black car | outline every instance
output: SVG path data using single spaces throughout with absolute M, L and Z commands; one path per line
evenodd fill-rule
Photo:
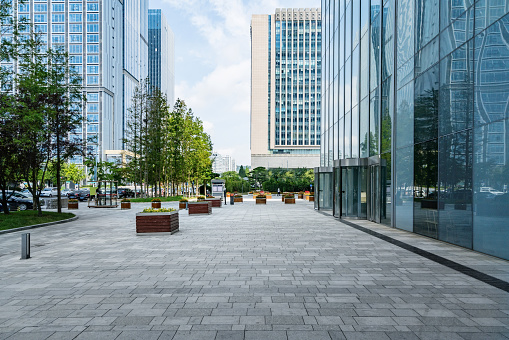
M 132 189 L 126 188 L 119 188 L 117 192 L 119 198 L 129 198 L 134 197 L 134 192 Z
M 87 201 L 90 197 L 90 191 L 86 190 L 80 190 L 77 195 L 78 195 L 78 200 L 81 201 Z
M 33 209 L 33 200 L 22 194 L 18 192 L 8 194 L 8 199 L 7 199 L 9 206 L 10 211 L 16 211 L 18 210 L 23 211 L 29 209 Z M 0 196 L 0 200 L 2 200 L 2 196 Z
M 72 191 L 68 193 L 67 196 L 70 199 L 78 199 L 79 197 L 79 193 L 76 191 Z

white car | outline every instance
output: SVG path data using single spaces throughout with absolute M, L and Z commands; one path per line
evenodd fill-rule
M 41 191 L 40 197 L 51 197 L 56 196 L 58 195 L 57 188 L 58 187 L 47 187 Z

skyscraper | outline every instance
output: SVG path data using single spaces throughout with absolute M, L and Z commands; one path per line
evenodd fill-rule
M 505 1 L 452 1 L 394 0 L 377 1 L 361 0 L 323 0 L 324 62 L 321 167 L 315 169 L 315 208 L 329 210 L 338 218 L 366 219 L 507 259 L 509 255 L 507 221 L 509 201 L 509 47 L 507 33 L 509 29 L 509 3 Z
M 260 166 L 271 168 L 284 167 L 282 168 L 313 167 L 319 165 L 321 92 L 321 9 L 276 9 L 275 15 L 253 15 L 251 24 L 251 164 L 253 168 Z
M 91 0 L 29 0 L 22 4 L 14 0 L 15 14 L 31 22 L 43 41 L 50 47 L 68 51 L 73 69 L 81 75 L 83 80 L 83 91 L 86 95 L 87 101 L 83 108 L 83 124 L 77 127 L 71 137 L 85 141 L 88 155 L 104 161 L 114 161 L 120 159 L 125 152 L 123 145 L 126 112 L 131 102 L 132 93 L 139 81 L 147 77 L 148 46 L 147 42 L 148 24 L 148 0 L 111 1 Z M 70 161 L 77 164 L 83 164 L 83 156 L 76 156 Z
M 148 73 L 149 81 L 152 87 L 157 87 L 162 93 L 166 94 L 168 103 L 172 107 L 175 101 L 174 88 L 174 35 L 172 31 L 160 9 L 149 9 L 148 34 L 149 53 L 148 58 Z

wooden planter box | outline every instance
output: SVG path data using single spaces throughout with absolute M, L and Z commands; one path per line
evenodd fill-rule
M 161 233 L 168 233 L 172 234 L 179 231 L 179 215 L 177 211 L 172 212 L 148 213 L 136 213 L 136 234 Z
M 186 209 L 186 202 L 179 202 L 179 210 Z
M 161 202 L 151 202 L 152 206 L 151 204 L 152 208 L 157 209 L 161 208 Z
M 314 202 L 314 196 L 308 196 L 308 201 L 313 202 Z
M 266 204 L 266 198 L 258 198 L 257 196 L 255 203 L 256 201 L 256 204 Z
M 80 207 L 78 207 L 78 202 L 68 202 L 68 209 L 71 210 L 76 210 Z
M 188 202 L 188 211 L 189 215 L 194 214 L 211 214 L 212 212 L 212 202 L 210 201 L 200 201 L 198 202 Z
M 295 204 L 295 198 L 286 198 L 284 202 L 286 203 L 284 204 Z
M 243 203 L 243 197 L 234 197 L 234 203 Z
M 304 198 L 304 194 L 300 194 L 299 192 L 298 197 L 298 199 L 303 199 Z
M 285 200 L 285 197 L 283 195 L 281 198 L 282 202 L 286 201 Z
M 208 198 L 204 200 L 208 202 L 212 202 L 212 207 L 215 208 L 217 207 L 221 208 L 222 206 L 222 199 L 218 198 Z
M 268 195 L 266 195 L 266 199 L 272 199 L 272 194 Z
M 121 202 L 121 208 L 122 210 L 127 209 L 131 209 L 131 202 Z

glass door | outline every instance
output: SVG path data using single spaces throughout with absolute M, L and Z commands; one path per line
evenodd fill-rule
M 369 180 L 368 184 L 369 204 L 367 214 L 368 212 L 368 220 L 378 223 L 380 223 L 381 194 L 381 181 L 380 183 L 381 169 L 379 165 L 373 165 L 369 167 Z
M 333 214 L 336 218 L 341 216 L 341 188 L 342 190 L 341 181 L 341 168 L 337 167 L 339 168 L 334 168 L 334 194 L 333 198 L 334 202 L 334 207 Z

